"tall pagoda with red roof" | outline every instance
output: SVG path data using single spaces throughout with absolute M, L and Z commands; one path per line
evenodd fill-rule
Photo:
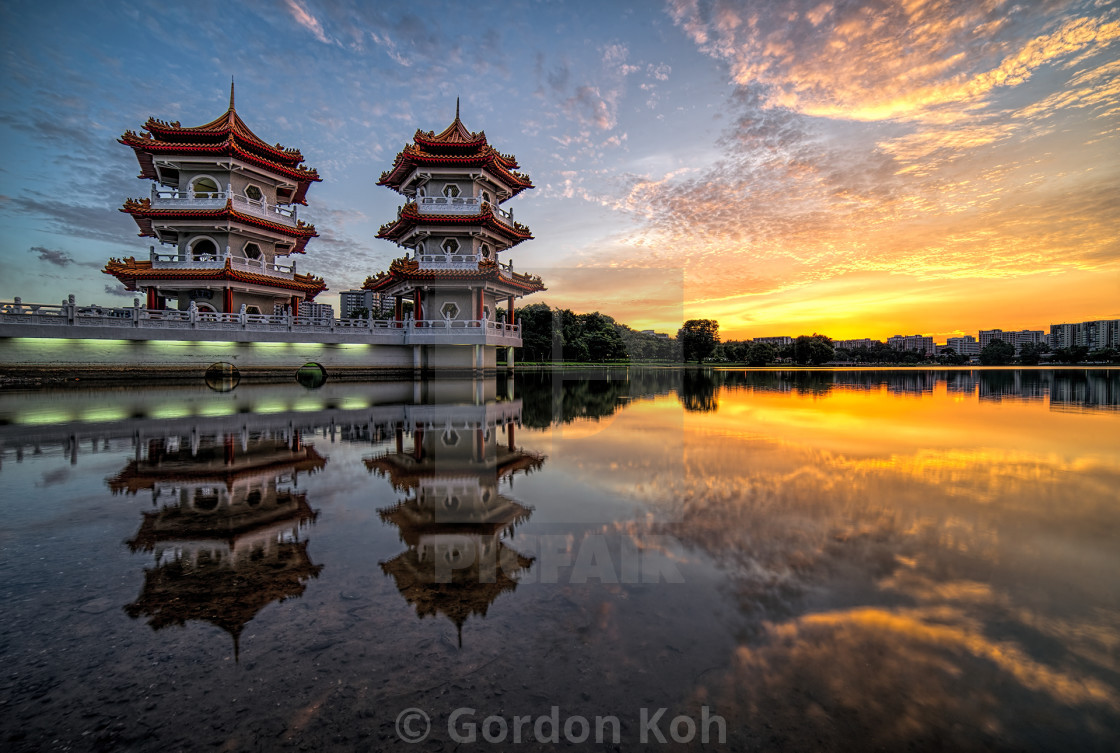
M 502 209 L 501 204 L 533 186 L 530 177 L 518 171 L 517 158 L 501 153 L 488 143 L 485 132 L 470 132 L 460 120 L 458 101 L 454 121 L 439 134 L 417 130 L 412 141 L 397 155 L 391 169 L 382 174 L 378 183 L 406 196 L 407 203 L 399 208 L 397 218 L 381 227 L 377 237 L 391 241 L 407 249 L 406 255 L 391 262 L 389 270 L 367 278 L 363 288 L 395 297 L 395 320 L 403 325 L 403 300 L 413 301 L 412 329 L 447 333 L 447 339 L 432 337 L 422 367 L 468 365 L 477 368 L 494 368 L 496 345 L 510 346 L 521 345 L 513 315 L 516 298 L 546 289 L 538 276 L 514 272 L 511 263 L 502 263 L 500 255 L 533 236 L 527 226 L 515 221 L 512 210 Z M 452 348 L 438 348 L 442 343 L 475 345 L 471 363 L 458 364 Z M 504 321 L 497 316 L 500 307 L 505 309 Z
M 148 309 L 190 308 L 217 313 L 273 314 L 277 306 L 289 306 L 296 315 L 301 301 L 310 301 L 327 287 L 320 277 L 297 273 L 295 262 L 284 258 L 305 252 L 306 243 L 318 234 L 314 226 L 299 220 L 296 205 L 305 205 L 309 185 L 321 180 L 316 171 L 305 166 L 300 151 L 266 143 L 251 131 L 236 111 L 231 83 L 229 107 L 219 118 L 196 128 L 150 118 L 141 132 L 127 131 L 118 141 L 134 150 L 141 169 L 139 177 L 154 181 L 150 198 L 128 199 L 120 210 L 133 216 L 142 237 L 156 238 L 167 250 L 152 248 L 149 260 L 111 259 L 103 269 L 131 290 L 145 293 Z

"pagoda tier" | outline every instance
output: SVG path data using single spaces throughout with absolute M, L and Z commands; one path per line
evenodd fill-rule
M 389 270 L 367 278 L 362 288 L 372 291 L 399 294 L 405 289 L 414 289 L 416 283 L 428 283 L 437 282 L 485 284 L 498 294 L 521 295 L 546 290 L 540 276 L 511 272 L 509 267 L 490 260 L 483 260 L 474 265 L 464 265 L 459 269 L 425 268 L 416 258 L 397 258 L 392 262 Z
M 284 203 L 306 204 L 306 194 L 310 184 L 321 180 L 317 172 L 302 165 L 303 157 L 299 150 L 285 148 L 278 144 L 271 146 L 255 135 L 237 114 L 234 105 L 234 91 L 231 83 L 229 109 L 214 120 L 199 127 L 183 127 L 178 123 L 149 118 L 142 132 L 126 131 L 118 141 L 134 150 L 141 168 L 140 177 L 155 180 L 166 185 L 177 184 L 182 164 L 225 157 L 232 169 L 234 160 L 273 176 L 283 185 L 277 187 L 278 199 Z
M 285 253 L 304 253 L 307 242 L 313 237 L 318 237 L 315 226 L 298 220 L 288 223 L 266 219 L 242 212 L 234 208 L 232 199 L 227 199 L 224 207 L 213 209 L 163 208 L 153 208 L 151 200 L 146 198 L 137 200 L 129 198 L 119 211 L 130 214 L 136 222 L 141 231 L 140 236 L 156 238 L 163 242 L 174 243 L 183 230 L 182 222 L 203 223 L 207 229 L 225 232 L 244 232 L 248 230 L 258 230 L 292 239 L 292 246 Z
M 454 234 L 459 227 L 466 231 L 481 229 L 487 233 L 504 248 L 509 248 L 533 237 L 528 227 L 513 221 L 507 214 L 495 215 L 491 205 L 483 202 L 478 203 L 478 212 L 471 214 L 437 214 L 441 207 L 433 205 L 433 212 L 424 211 L 414 202 L 410 202 L 401 209 L 396 220 L 381 227 L 376 238 L 394 241 L 401 245 L 409 245 L 410 236 L 417 232 L 425 236 L 436 232 Z
M 457 103 L 455 120 L 439 134 L 417 130 L 414 136 L 414 143 L 406 145 L 397 156 L 391 169 L 382 174 L 378 185 L 387 186 L 407 196 L 415 196 L 431 178 L 431 173 L 453 171 L 468 173 L 486 172 L 489 183 L 495 188 L 499 202 L 511 198 L 526 189 L 534 187 L 529 176 L 515 171 L 519 166 L 515 157 L 502 154 L 489 145 L 484 132 L 472 133 L 460 121 Z
M 307 274 L 288 273 L 287 276 L 277 270 L 274 274 L 254 272 L 241 266 L 246 260 L 235 261 L 234 257 L 225 257 L 224 265 L 213 268 L 191 267 L 191 262 L 185 262 L 182 267 L 160 268 L 152 261 L 139 261 L 132 257 L 122 259 L 111 258 L 102 271 L 115 277 L 131 291 L 149 287 L 148 283 L 156 284 L 167 281 L 191 283 L 190 287 L 205 287 L 220 283 L 229 288 L 231 283 L 256 286 L 271 291 L 278 289 L 298 293 L 307 301 L 327 289 L 325 282 L 322 278 Z M 274 270 L 276 265 L 269 265 L 270 272 Z

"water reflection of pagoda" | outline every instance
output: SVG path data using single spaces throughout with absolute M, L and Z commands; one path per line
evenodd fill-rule
M 381 520 L 397 527 L 407 550 L 380 565 L 421 618 L 443 614 L 455 624 L 462 645 L 462 627 L 473 614 L 484 618 L 490 606 L 502 593 L 515 591 L 519 577 L 535 561 L 507 545 L 518 525 L 529 519 L 532 510 L 499 493 L 504 481 L 511 486 L 514 475 L 533 472 L 544 465 L 544 456 L 516 448 L 515 425 L 520 416 L 520 401 L 499 416 L 487 415 L 486 406 L 438 406 L 438 413 L 413 418 L 410 447 L 405 446 L 405 425 L 396 426 L 394 450 L 364 460 L 368 470 L 388 479 L 406 497 L 392 507 L 380 511 Z
M 299 431 L 287 436 L 248 433 L 202 436 L 197 431 L 188 436 L 153 439 L 138 447 L 137 458 L 108 483 L 114 493 L 134 494 L 150 490 L 155 511 L 146 512 L 138 533 L 127 543 L 132 552 L 154 552 L 155 567 L 145 569 L 144 586 L 138 598 L 124 609 L 133 618 L 145 617 L 154 630 L 195 620 L 210 622 L 233 636 L 236 655 L 241 631 L 266 605 L 302 595 L 309 579 L 317 577 L 323 566 L 311 562 L 304 534 L 317 515 L 297 487 L 299 473 L 316 473 L 328 462 L 310 445 L 303 445 Z

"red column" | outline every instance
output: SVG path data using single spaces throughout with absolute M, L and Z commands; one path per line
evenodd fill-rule
M 157 297 L 155 288 L 147 288 L 147 308 L 150 310 L 155 310 L 157 307 Z
M 414 319 L 418 322 L 423 319 L 423 313 L 421 291 L 418 289 L 414 291 Z
M 515 442 L 514 425 L 511 421 L 507 426 L 508 442 L 508 448 L 511 452 L 515 450 Z
M 224 440 L 224 455 L 225 465 L 233 465 L 235 458 L 235 437 L 231 434 L 226 434 Z
M 398 324 L 403 321 L 403 297 L 399 295 L 395 295 L 395 320 Z
M 403 428 L 398 426 L 395 430 L 395 437 L 396 453 L 403 456 Z
M 511 325 L 514 324 L 514 313 L 515 297 L 510 295 L 508 299 L 507 310 L 507 324 Z
M 233 297 L 231 288 L 227 287 L 224 292 L 224 310 L 226 314 L 232 313 L 233 307 Z
M 299 306 L 300 300 L 299 296 L 292 296 L 291 302 L 292 316 L 299 316 Z
M 415 460 L 423 460 L 423 446 L 424 430 L 417 426 L 413 431 L 413 454 Z

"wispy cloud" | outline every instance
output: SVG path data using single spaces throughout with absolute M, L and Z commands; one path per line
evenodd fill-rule
M 320 42 L 330 45 L 331 41 L 327 36 L 320 21 L 314 16 L 300 0 L 284 0 L 290 14 L 298 24 L 310 32 Z

